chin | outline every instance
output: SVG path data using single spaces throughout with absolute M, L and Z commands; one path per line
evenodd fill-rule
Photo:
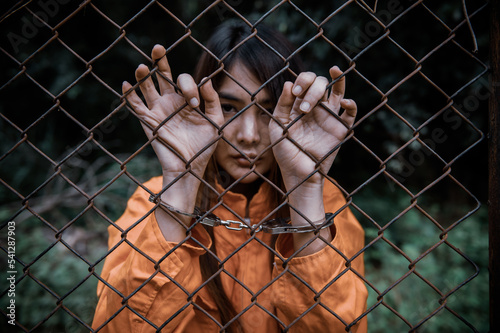
M 244 178 L 239 181 L 239 183 L 245 184 L 249 184 L 254 182 L 258 180 L 262 180 L 263 178 L 258 175 L 257 174 L 253 172 L 249 174 Z M 239 179 L 245 175 L 248 171 L 250 169 L 245 169 L 247 170 L 239 170 L 237 171 L 242 171 L 231 175 L 232 179 Z M 268 170 L 261 170 L 257 169 L 256 171 L 263 175 L 265 177 L 269 176 L 268 175 Z
M 257 180 L 262 178 L 260 177 L 254 173 L 251 174 L 241 180 L 240 183 L 247 184 L 252 183 Z

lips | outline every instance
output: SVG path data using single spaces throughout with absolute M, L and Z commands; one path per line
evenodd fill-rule
M 233 156 L 233 157 L 236 161 L 241 167 L 247 167 L 247 169 L 250 165 L 251 164 L 250 161 L 254 160 L 257 155 L 252 153 L 248 153 L 250 154 L 245 154 L 248 158 L 248 159 L 244 157 L 240 154 Z

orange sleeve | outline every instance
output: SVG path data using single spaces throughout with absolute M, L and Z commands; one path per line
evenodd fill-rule
M 130 198 L 125 212 L 116 223 L 117 227 L 109 226 L 109 251 L 102 272 L 97 292 L 99 299 L 92 325 L 93 329 L 103 328 L 98 332 L 147 332 L 156 330 L 154 326 L 158 327 L 169 321 L 162 332 L 171 332 L 192 309 L 188 305 L 188 295 L 201 285 L 202 281 L 198 257 L 206 251 L 200 245 L 193 242 L 192 237 L 205 246 L 210 247 L 211 239 L 202 227 L 194 227 L 189 240 L 179 245 L 173 242 L 166 242 L 156 220 L 152 209 L 154 205 L 149 202 L 147 192 L 140 188 Z M 154 192 L 159 191 L 155 182 L 144 183 Z M 184 311 L 178 310 L 184 307 Z
M 293 243 L 291 234 L 284 234 L 279 237 L 276 244 L 276 248 L 282 259 L 276 256 L 273 273 L 273 277 L 280 277 L 273 285 L 274 301 L 278 317 L 290 328 L 290 332 L 340 332 L 345 331 L 346 327 L 352 325 L 351 332 L 367 332 L 367 325 L 366 316 L 361 317 L 366 309 L 367 290 L 363 281 L 358 275 L 364 276 L 364 268 L 363 255 L 357 253 L 364 247 L 364 231 L 355 217 L 348 207 L 343 208 L 346 202 L 340 190 L 330 182 L 326 182 L 324 193 L 324 205 L 327 212 L 338 213 L 334 219 L 334 224 L 331 228 L 334 238 L 331 243 L 316 253 L 307 256 L 290 258 L 293 253 Z

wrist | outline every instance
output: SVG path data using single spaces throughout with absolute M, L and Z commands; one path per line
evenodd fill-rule
M 309 225 L 309 222 L 321 220 L 324 217 L 325 213 L 323 201 L 323 186 L 318 185 L 312 186 L 303 184 L 298 187 L 289 195 L 288 200 L 290 207 L 290 216 L 293 225 Z
M 324 186 L 324 182 L 305 182 L 297 186 L 298 182 L 293 185 L 285 184 L 287 191 L 293 190 L 288 197 L 290 204 L 299 205 L 303 205 L 305 206 L 315 202 L 322 202 L 323 192 Z
M 179 174 L 165 173 L 164 171 L 162 189 L 164 189 L 161 195 L 161 199 L 164 203 L 177 209 L 183 211 L 190 213 L 194 211 L 199 186 L 201 182 L 194 176 L 188 173 L 182 176 Z
M 164 172 L 163 177 L 163 182 L 161 195 L 159 199 L 160 203 L 155 211 L 155 216 L 162 234 L 167 241 L 173 241 L 178 242 L 182 240 L 186 237 L 186 229 L 194 218 L 184 213 L 192 214 L 194 211 L 198 189 L 200 182 L 197 178 L 189 174 L 181 176 L 181 173 L 171 173 Z
M 318 172 L 317 172 L 309 177 L 307 176 L 289 175 L 282 173 L 283 180 L 286 188 L 288 191 L 297 187 L 297 190 L 306 191 L 315 190 L 319 188 L 323 189 L 324 181 L 324 176 Z

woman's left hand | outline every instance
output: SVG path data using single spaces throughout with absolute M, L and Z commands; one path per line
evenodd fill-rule
M 304 72 L 299 75 L 294 83 L 286 82 L 274 112 L 275 120 L 271 120 L 269 125 L 271 141 L 276 144 L 273 148 L 274 155 L 280 167 L 286 187 L 290 189 L 297 185 L 314 172 L 316 164 L 322 160 L 320 170 L 326 174 L 330 168 L 338 152 L 338 149 L 326 157 L 344 138 L 354 123 L 357 110 L 356 103 L 352 100 L 344 99 L 345 85 L 345 77 L 341 77 L 331 88 L 330 96 L 328 96 L 326 88 L 329 82 L 325 77 L 317 76 L 311 72 Z M 322 184 L 323 176 L 317 172 L 305 182 L 311 184 Z M 330 76 L 334 80 L 342 76 L 342 71 L 335 65 L 330 70 Z M 349 126 L 349 129 L 319 103 L 321 102 L 338 116 L 341 108 L 345 110 L 339 117 Z M 304 113 L 304 116 L 288 128 L 286 136 L 282 141 L 284 131 L 282 126 L 287 127 L 297 117 Z

